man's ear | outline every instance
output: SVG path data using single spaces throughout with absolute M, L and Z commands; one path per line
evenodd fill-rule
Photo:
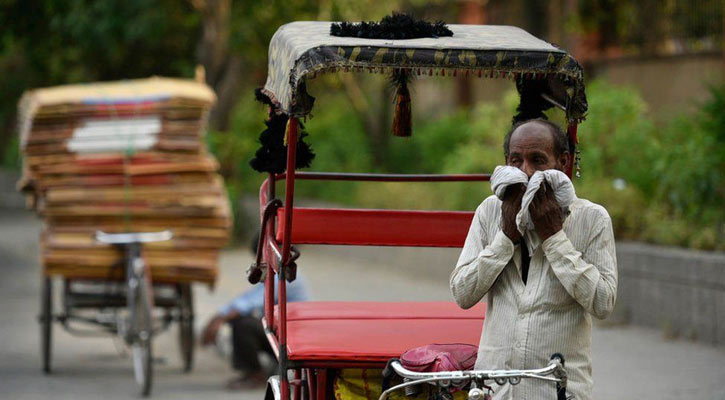
M 570 153 L 566 151 L 559 156 L 557 160 L 561 171 L 565 172 L 569 170 L 570 164 L 573 160 Z

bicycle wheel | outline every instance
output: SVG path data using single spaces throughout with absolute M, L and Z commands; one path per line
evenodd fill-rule
M 150 394 L 152 382 L 152 327 L 151 310 L 152 306 L 151 297 L 151 289 L 148 280 L 141 276 L 138 281 L 134 295 L 134 304 L 132 317 L 135 334 L 131 346 L 135 381 L 140 390 L 140 394 L 145 397 Z
M 191 284 L 179 284 L 179 313 L 180 317 L 179 324 L 179 342 L 184 372 L 191 372 L 193 365 L 194 347 L 195 339 L 193 321 L 194 323 L 193 300 L 193 296 Z
M 43 285 L 41 295 L 41 310 L 39 319 L 41 330 L 41 347 L 43 368 L 43 372 L 48 375 L 51 371 L 52 332 L 52 279 L 46 276 L 43 280 Z

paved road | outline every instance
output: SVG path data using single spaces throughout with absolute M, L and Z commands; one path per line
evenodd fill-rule
M 54 340 L 54 374 L 45 377 L 40 371 L 39 330 L 35 319 L 38 309 L 40 272 L 37 260 L 37 237 L 41 224 L 27 212 L 0 210 L 0 292 L 3 300 L 0 305 L 0 399 L 122 399 L 135 398 L 130 360 L 121 355 L 113 340 L 106 338 L 75 338 L 56 328 Z M 680 341 L 665 341 L 657 331 L 618 326 L 612 327 L 599 326 L 594 330 L 593 352 L 596 399 L 725 399 L 725 349 Z M 375 263 L 364 262 L 366 256 L 358 251 L 353 255 L 334 248 L 304 248 L 300 267 L 310 282 L 316 299 L 399 300 L 449 300 L 447 284 L 426 274 L 415 274 L 409 264 L 425 259 L 427 255 L 403 253 L 400 257 L 384 257 L 396 254 L 387 249 L 367 249 L 375 252 Z M 192 399 L 209 398 L 261 399 L 262 391 L 232 393 L 223 389 L 224 382 L 234 376 L 226 363 L 212 350 L 199 350 L 194 372 L 187 374 L 181 373 L 176 344 L 176 332 L 172 330 L 154 339 L 155 351 L 160 358 L 156 366 L 153 399 Z M 226 250 L 222 256 L 221 278 L 214 293 L 201 286 L 195 288 L 198 329 L 219 304 L 246 286 L 243 271 L 252 259 L 247 250 Z M 442 255 L 431 253 L 429 259 L 440 260 Z
M 83 338 L 73 337 L 56 326 L 53 332 L 53 374 L 46 376 L 40 371 L 39 328 L 35 319 L 39 309 L 40 268 L 38 261 L 37 239 L 42 223 L 27 212 L 0 210 L 0 274 L 0 292 L 3 300 L 0 305 L 0 399 L 115 399 L 136 398 L 130 358 L 118 350 L 123 347 L 110 338 Z M 249 392 L 242 395 L 224 390 L 225 381 L 235 376 L 227 365 L 214 351 L 198 351 L 194 372 L 183 374 L 177 347 L 177 331 L 173 329 L 154 340 L 154 353 L 161 358 L 155 366 L 153 398 L 160 399 L 262 399 L 263 391 Z M 236 287 L 234 280 L 241 279 L 241 272 L 235 271 L 234 265 L 227 262 L 223 277 L 217 291 L 213 293 L 203 286 L 195 287 L 196 303 L 198 311 L 197 329 L 222 299 L 224 294 L 232 293 Z

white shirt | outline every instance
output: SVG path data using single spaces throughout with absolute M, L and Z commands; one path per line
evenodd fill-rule
M 501 230 L 501 200 L 491 195 L 477 209 L 459 259 L 450 279 L 451 290 L 456 301 L 463 308 L 469 308 L 485 298 L 487 305 L 477 361 L 475 369 L 525 369 L 545 367 L 553 353 L 559 352 L 564 355 L 568 378 L 567 395 L 574 394 L 577 400 L 591 399 L 593 382 L 590 354 L 592 316 L 602 319 L 610 314 L 615 304 L 617 285 L 616 255 L 611 220 L 604 207 L 582 199 L 575 199 L 564 222 L 562 230 L 545 240 L 531 256 L 527 284 L 521 279 L 521 251 Z M 531 379 L 523 379 L 519 385 L 494 386 L 494 399 L 556 399 L 554 384 Z

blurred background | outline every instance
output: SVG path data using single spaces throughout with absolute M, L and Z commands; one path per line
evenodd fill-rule
M 253 101 L 252 89 L 265 84 L 268 42 L 278 26 L 292 20 L 376 20 L 394 10 L 407 11 L 427 19 L 457 23 L 517 25 L 570 51 L 583 65 L 588 80 L 589 116 L 580 128 L 583 176 L 577 183 L 579 193 L 609 208 L 618 238 L 702 249 L 724 249 L 725 193 L 722 176 L 725 159 L 725 93 L 723 89 L 723 2 L 719 0 L 620 1 L 616 0 L 497 1 L 409 1 L 295 0 L 283 2 L 214 0 L 158 1 L 8 1 L 0 7 L 0 92 L 0 165 L 7 171 L 20 167 L 15 121 L 17 100 L 25 89 L 71 83 L 155 76 L 193 77 L 196 65 L 204 65 L 207 81 L 220 98 L 212 114 L 209 144 L 222 164 L 222 170 L 234 200 L 255 192 L 262 177 L 247 167 L 264 124 L 265 108 Z M 313 170 L 404 172 L 485 172 L 502 162 L 500 140 L 509 123 L 515 103 L 513 83 L 503 80 L 422 79 L 413 86 L 415 135 L 407 141 L 389 135 L 393 95 L 384 78 L 374 75 L 356 74 L 312 79 L 310 93 L 318 98 L 315 116 L 307 122 L 310 143 L 318 155 Z M 367 185 L 303 184 L 300 194 L 325 200 L 369 206 L 474 208 L 481 199 L 464 186 L 393 185 L 372 192 Z M 246 235 L 255 221 L 237 210 L 237 233 Z
M 725 0 L 477 0 L 409 0 L 369 1 L 347 0 L 151 0 L 3 0 L 0 6 L 0 207 L 18 207 L 14 185 L 21 167 L 16 124 L 17 102 L 26 89 L 64 84 L 161 76 L 193 78 L 198 65 L 204 66 L 206 83 L 215 90 L 219 100 L 211 114 L 207 144 L 219 160 L 235 213 L 235 242 L 246 245 L 257 227 L 256 194 L 264 176 L 249 168 L 266 115 L 266 107 L 254 101 L 253 90 L 266 82 L 268 41 L 280 25 L 295 20 L 378 20 L 392 11 L 410 12 L 418 17 L 451 23 L 516 25 L 569 51 L 584 66 L 590 112 L 579 129 L 582 176 L 574 181 L 578 195 L 604 205 L 612 217 L 620 255 L 620 294 L 614 322 L 647 327 L 648 331 L 595 332 L 607 346 L 593 349 L 609 355 L 615 347 L 631 365 L 665 362 L 665 358 L 691 356 L 690 378 L 707 370 L 707 389 L 693 379 L 691 391 L 675 392 L 671 398 L 688 393 L 690 398 L 725 398 L 720 386 L 725 363 L 725 194 Z M 317 155 L 311 170 L 322 171 L 418 173 L 486 173 L 504 162 L 501 143 L 518 103 L 513 81 L 422 77 L 412 84 L 413 136 L 404 140 L 390 135 L 394 95 L 384 76 L 365 74 L 329 74 L 310 81 L 307 91 L 317 98 L 313 116 L 305 122 L 309 142 Z M 296 194 L 310 201 L 385 208 L 473 210 L 491 192 L 487 185 L 333 183 L 300 181 Z M 224 258 L 220 290 L 227 298 L 241 287 L 243 269 L 250 259 L 231 249 Z M 437 258 L 379 252 L 354 256 L 384 264 L 383 259 L 398 257 L 411 265 Z M 325 288 L 330 281 L 318 280 L 313 286 L 319 298 L 333 297 Z M 670 382 L 656 371 L 646 387 L 653 389 Z M 223 299 L 202 296 L 199 301 L 211 312 Z M 602 377 L 614 382 L 629 379 L 632 370 Z M 28 221 L 4 218 L 6 233 Z M 309 273 L 330 280 L 331 266 Z M 451 269 L 427 274 L 439 284 Z M 604 367 L 619 368 L 614 359 L 604 357 Z M 623 396 L 600 385 L 598 394 Z M 373 298 L 388 289 L 376 288 L 366 295 Z M 332 252 L 349 263 L 351 253 Z M 6 248 L 25 248 L 4 238 Z M 26 237 L 35 241 L 36 221 Z M 649 398 L 646 390 L 632 398 Z M 439 256 L 446 263 L 456 254 Z M 405 291 L 402 277 L 396 290 Z M 633 347 L 644 350 L 625 356 Z M 320 265 L 333 265 L 311 256 Z M 555 111 L 549 118 L 562 121 Z M 33 263 L 35 254 L 24 254 Z
M 423 18 L 457 23 L 517 25 L 570 51 L 583 65 L 588 80 L 589 116 L 580 128 L 583 177 L 576 183 L 580 194 L 609 208 L 618 238 L 702 249 L 725 249 L 723 164 L 725 160 L 725 93 L 723 89 L 723 2 L 719 0 L 620 1 L 616 0 L 497 1 L 409 1 L 295 0 L 285 2 L 213 0 L 167 1 L 11 1 L 0 6 L 0 92 L 0 165 L 7 171 L 20 167 L 15 121 L 17 100 L 25 89 L 63 84 L 154 76 L 193 77 L 196 64 L 205 66 L 206 81 L 220 98 L 211 116 L 209 144 L 221 163 L 237 212 L 237 234 L 247 235 L 256 220 L 239 211 L 239 198 L 256 192 L 262 176 L 247 167 L 264 124 L 265 108 L 253 101 L 252 89 L 265 84 L 268 43 L 277 27 L 292 20 L 376 20 L 394 10 L 411 12 Z M 307 122 L 310 143 L 318 155 L 313 170 L 404 172 L 483 172 L 502 162 L 500 140 L 509 123 L 515 103 L 513 83 L 503 80 L 420 79 L 413 87 L 415 135 L 407 141 L 389 135 L 393 93 L 382 76 L 352 74 L 311 80 L 310 93 L 318 98 L 315 116 Z M 374 206 L 415 207 L 441 206 L 472 210 L 481 199 L 464 186 L 394 185 L 372 192 L 367 185 L 303 184 L 301 195 L 337 202 Z

